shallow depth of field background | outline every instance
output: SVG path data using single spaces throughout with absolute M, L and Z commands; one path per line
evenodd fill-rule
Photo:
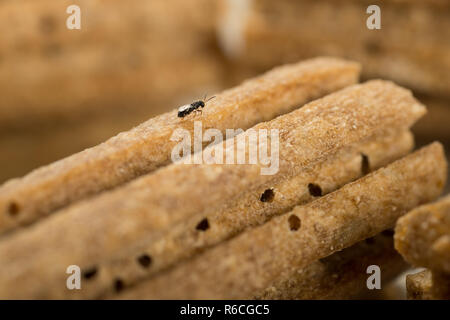
M 390 79 L 413 90 L 414 94 L 429 108 L 429 114 L 414 127 L 418 146 L 436 139 L 446 144 L 449 151 L 450 131 L 450 3 L 446 1 L 391 0 L 381 1 L 346 0 L 278 0 L 229 1 L 219 0 L 154 0 L 150 1 L 92 0 L 0 0 L 0 184 L 10 178 L 23 175 L 33 169 L 97 144 L 122 131 L 127 130 L 153 116 L 231 86 L 278 65 L 320 55 L 333 55 L 361 61 L 363 68 L 362 80 L 377 78 Z M 81 30 L 67 30 L 66 25 L 66 8 L 73 3 L 79 5 L 82 12 Z M 381 30 L 367 30 L 366 25 L 366 7 L 375 3 L 381 7 Z

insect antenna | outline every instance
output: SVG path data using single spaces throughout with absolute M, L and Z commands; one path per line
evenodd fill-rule
M 205 103 L 211 100 L 217 96 L 214 96 L 210 97 L 207 101 L 206 99 Z

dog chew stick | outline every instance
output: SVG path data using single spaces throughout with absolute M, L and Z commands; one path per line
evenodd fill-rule
M 303 206 L 299 206 L 287 214 L 275 218 L 261 226 L 250 230 L 158 276 L 135 287 L 122 295 L 124 299 L 145 298 L 196 299 L 241 299 L 250 298 L 276 281 L 288 280 L 298 270 L 317 260 L 372 236 L 386 229 L 393 227 L 398 217 L 417 205 L 434 199 L 441 193 L 446 177 L 446 162 L 442 147 L 438 142 L 433 144 L 420 150 L 334 192 Z
M 46 215 L 73 202 L 105 190 L 110 189 L 167 164 L 171 161 L 171 151 L 178 142 L 170 140 L 174 129 L 183 128 L 192 131 L 194 120 L 201 120 L 204 128 L 215 128 L 223 132 L 227 129 L 246 129 L 260 122 L 269 120 L 281 114 L 286 113 L 307 102 L 357 82 L 360 68 L 358 64 L 335 58 L 318 58 L 277 68 L 265 74 L 219 94 L 212 100 L 208 102 L 201 117 L 190 116 L 178 119 L 176 110 L 154 118 L 127 132 L 122 133 L 99 145 L 34 171 L 22 178 L 10 180 L 0 187 L 0 234 L 21 225 L 29 224 Z
M 395 251 L 392 236 L 383 233 L 371 238 L 369 238 L 341 251 L 314 262 L 307 266 L 296 270 L 288 280 L 276 282 L 254 298 L 259 299 L 352 299 L 357 298 L 369 292 L 367 285 L 367 267 L 371 265 L 379 265 L 381 272 L 381 288 L 401 272 L 406 269 L 407 265 L 399 254 Z
M 23 232 L 11 235 L 0 242 L 0 297 L 57 297 L 70 295 L 70 291 L 61 285 L 67 266 L 75 264 L 83 268 L 89 267 L 144 242 L 154 241 L 173 226 L 203 212 L 208 208 L 221 205 L 248 190 L 296 176 L 305 168 L 333 154 L 343 147 L 348 146 L 375 135 L 388 128 L 406 129 L 425 113 L 425 108 L 413 98 L 410 92 L 389 82 L 377 80 L 349 87 L 312 102 L 297 110 L 268 122 L 259 124 L 236 137 L 243 140 L 255 133 L 278 129 L 279 151 L 275 160 L 278 164 L 276 175 L 262 175 L 267 166 L 261 163 L 236 165 L 232 164 L 215 164 L 189 165 L 179 162 L 137 179 L 124 186 L 73 205 Z M 258 150 L 264 150 L 266 140 L 253 146 Z M 231 145 L 224 152 L 235 147 L 232 139 L 223 143 Z M 251 154 L 246 150 L 246 160 Z
M 395 234 L 395 244 L 396 248 L 405 259 L 407 261 L 413 265 L 428 268 L 434 270 L 450 273 L 450 196 L 447 196 L 435 203 L 422 206 L 413 210 L 398 221 Z
M 345 148 L 327 159 L 303 170 L 300 174 L 292 178 L 278 182 L 273 185 L 262 186 L 255 190 L 248 192 L 219 208 L 214 207 L 206 211 L 202 217 L 193 217 L 174 226 L 160 239 L 147 245 L 142 245 L 126 252 L 123 257 L 97 265 L 97 268 L 102 270 L 96 279 L 85 284 L 82 290 L 75 292 L 76 298 L 94 298 L 113 293 L 111 285 L 115 278 L 119 278 L 128 285 L 134 284 L 169 267 L 241 232 L 247 228 L 262 224 L 272 217 L 289 211 L 296 205 L 306 203 L 319 196 L 335 190 L 341 186 L 358 178 L 365 174 L 370 170 L 376 169 L 393 161 L 408 153 L 413 148 L 413 136 L 409 131 L 401 132 L 394 132 L 387 135 L 380 135 L 351 147 Z

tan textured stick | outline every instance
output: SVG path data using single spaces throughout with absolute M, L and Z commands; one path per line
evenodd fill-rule
M 381 289 L 394 277 L 407 268 L 407 265 L 399 254 L 395 251 L 392 236 L 383 234 L 380 234 L 374 237 L 364 240 L 350 247 L 314 262 L 307 266 L 296 270 L 287 281 L 276 282 L 254 298 L 261 299 L 353 299 L 370 292 L 366 282 L 369 276 L 367 273 L 367 267 L 371 265 L 376 265 L 380 267 L 381 271 Z
M 295 64 L 283 66 L 217 95 L 215 99 L 208 102 L 201 117 L 190 115 L 185 118 L 178 118 L 176 110 L 154 118 L 127 132 L 122 133 L 104 143 L 32 172 L 23 178 L 11 180 L 0 187 L 0 233 L 10 230 L 18 226 L 30 223 L 70 203 L 107 189 L 115 187 L 141 175 L 152 171 L 170 162 L 170 155 L 173 148 L 178 142 L 170 140 L 174 129 L 183 128 L 192 131 L 194 121 L 201 120 L 204 129 L 215 128 L 220 130 L 241 128 L 245 130 L 259 122 L 269 120 L 276 116 L 290 111 L 308 101 L 351 84 L 358 80 L 359 65 L 355 63 L 333 58 L 319 58 Z
M 317 200 L 303 206 L 299 206 L 287 214 L 275 218 L 264 225 L 248 231 L 221 245 L 217 246 L 161 275 L 139 285 L 121 297 L 126 298 L 223 299 L 241 299 L 250 298 L 276 281 L 282 281 L 290 278 L 295 271 L 315 261 L 393 226 L 397 218 L 407 211 L 419 204 L 433 200 L 441 193 L 446 177 L 446 162 L 442 146 L 437 142 L 396 162 Z
M 414 300 L 428 300 L 433 299 L 432 288 L 432 275 L 430 270 L 425 270 L 412 274 L 406 275 L 406 281 L 407 299 Z
M 416 266 L 425 267 L 443 272 L 450 273 L 450 196 L 447 196 L 435 203 L 416 208 L 398 221 L 395 233 L 395 244 L 396 248 L 408 262 Z
M 368 141 L 349 148 L 345 148 L 324 161 L 303 170 L 300 174 L 293 178 L 281 181 L 273 185 L 261 186 L 250 192 L 243 192 L 243 195 L 219 207 L 213 207 L 209 209 L 200 217 L 195 216 L 172 226 L 164 237 L 154 242 L 139 245 L 132 249 L 128 250 L 121 257 L 90 267 L 100 271 L 96 277 L 85 283 L 83 290 L 71 293 L 71 297 L 78 298 L 95 298 L 111 292 L 115 289 L 111 285 L 117 277 L 128 285 L 133 284 L 205 249 L 237 234 L 246 228 L 261 224 L 271 217 L 286 212 L 298 204 L 305 203 L 318 196 L 317 192 L 324 194 L 328 193 L 347 183 L 356 179 L 367 172 L 367 162 L 370 162 L 370 168 L 375 169 L 392 161 L 409 152 L 413 145 L 413 138 L 410 132 L 396 132 L 386 135 L 376 136 Z M 260 200 L 266 189 L 274 191 L 273 199 L 267 198 L 264 203 Z M 308 185 L 313 182 L 313 186 Z
M 111 285 L 115 278 L 119 278 L 129 286 L 166 268 L 194 255 L 207 248 L 233 236 L 248 228 L 261 224 L 274 216 L 289 211 L 296 205 L 308 202 L 322 194 L 326 194 L 349 182 L 354 180 L 367 173 L 369 169 L 367 163 L 370 162 L 370 169 L 376 169 L 404 155 L 410 151 L 413 145 L 413 138 L 411 132 L 395 133 L 388 135 L 377 136 L 368 141 L 349 148 L 345 148 L 324 161 L 305 169 L 299 175 L 272 185 L 262 186 L 255 190 L 246 193 L 221 207 L 208 210 L 200 217 L 194 217 L 171 227 L 167 234 L 159 240 L 146 245 L 137 246 L 119 258 L 94 266 L 100 271 L 95 279 L 86 282 L 83 290 L 74 292 L 73 296 L 77 298 L 94 298 L 115 290 Z M 271 193 L 265 190 L 273 190 L 273 199 Z M 266 200 L 261 202 L 261 196 Z
M 201 214 L 208 208 L 221 205 L 247 191 L 269 183 L 285 180 L 298 174 L 305 168 L 331 155 L 341 148 L 370 137 L 388 128 L 402 129 L 410 126 L 425 113 L 425 108 L 413 98 L 410 92 L 389 82 L 378 80 L 352 86 L 310 103 L 302 108 L 268 122 L 259 124 L 237 137 L 243 139 L 260 130 L 279 130 L 279 171 L 274 175 L 262 175 L 263 164 L 221 165 L 187 165 L 179 163 L 161 169 L 152 174 L 139 178 L 125 186 L 71 206 L 25 231 L 14 234 L 0 242 L 0 297 L 56 297 L 71 295 L 66 288 L 60 285 L 66 280 L 60 270 L 65 270 L 68 265 L 75 264 L 85 268 L 98 263 L 143 242 L 154 241 L 174 225 L 190 217 Z M 265 146 L 263 141 L 254 146 L 261 150 Z M 227 144 L 231 142 L 230 149 L 235 147 L 231 139 Z M 247 160 L 250 153 L 246 150 Z

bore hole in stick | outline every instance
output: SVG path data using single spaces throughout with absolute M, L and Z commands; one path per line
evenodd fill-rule
M 20 206 L 15 202 L 11 202 L 8 207 L 8 212 L 10 216 L 17 216 L 17 215 L 20 211 Z
M 123 290 L 124 288 L 124 283 L 122 279 L 118 278 L 117 277 L 114 281 L 114 290 L 117 292 L 119 292 Z
M 198 224 L 197 223 L 196 230 L 202 231 L 205 231 L 209 229 L 210 225 L 209 226 L 209 222 L 207 218 L 202 219 Z
M 86 279 L 91 279 L 95 277 L 98 271 L 97 267 L 91 267 L 87 269 L 83 272 L 83 278 Z
M 137 258 L 138 263 L 142 266 L 142 267 L 147 268 L 151 265 L 152 261 L 152 257 L 147 254 L 143 254 Z
M 361 172 L 364 176 L 365 175 L 369 173 L 370 173 L 370 166 L 369 157 L 366 155 L 362 153 L 361 156 Z
M 266 189 L 261 196 L 260 199 L 261 202 L 272 202 L 274 199 L 275 194 L 274 193 L 273 189 Z
M 295 215 L 291 215 L 288 219 L 289 227 L 291 231 L 296 231 L 300 228 L 301 224 L 301 220 Z
M 320 186 L 316 184 L 312 183 L 309 183 L 308 185 L 308 189 L 311 196 L 316 197 L 322 196 L 322 190 Z

